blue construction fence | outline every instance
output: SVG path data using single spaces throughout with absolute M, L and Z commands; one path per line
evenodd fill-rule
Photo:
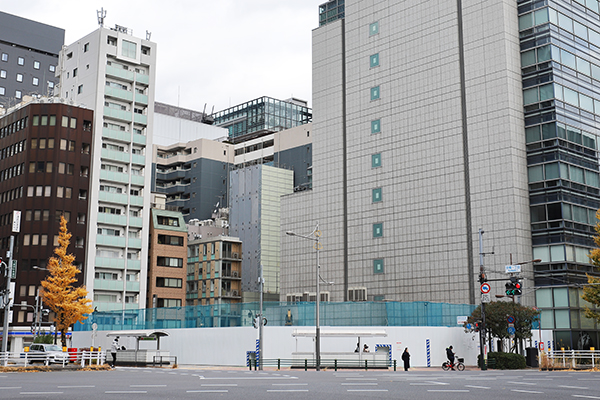
M 97 330 L 169 329 L 187 328 L 252 326 L 259 309 L 259 302 L 205 305 L 167 308 L 153 308 L 133 310 L 99 311 L 93 313 L 84 321 L 74 325 L 74 331 L 91 331 L 93 322 L 97 324 Z M 457 326 L 457 316 L 470 316 L 476 305 L 424 302 L 320 302 L 320 322 L 322 326 Z M 315 302 L 264 302 L 263 307 L 263 314 L 267 321 L 267 326 L 315 326 Z

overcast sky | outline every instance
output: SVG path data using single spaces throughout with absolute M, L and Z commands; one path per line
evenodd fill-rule
M 151 40 L 157 43 L 156 101 L 201 111 L 207 103 L 207 113 L 213 108 L 217 111 L 262 96 L 284 99 L 295 97 L 311 102 L 311 31 L 318 26 L 318 6 L 327 0 L 182 0 L 158 1 L 104 0 L 100 2 L 85 0 L 29 0 L 7 1 L 0 5 L 1 11 L 65 29 L 65 44 L 70 44 L 98 28 L 96 11 L 103 7 L 107 12 L 104 27 L 112 27 L 116 24 L 132 29 L 134 36 L 144 38 L 147 30 L 151 32 Z

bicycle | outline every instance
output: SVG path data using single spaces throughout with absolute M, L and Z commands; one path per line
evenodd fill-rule
M 459 371 L 463 371 L 465 368 L 464 362 L 464 358 L 456 358 L 456 362 L 453 364 L 449 361 L 445 361 L 442 365 L 442 370 L 447 371 L 453 368 L 455 368 Z

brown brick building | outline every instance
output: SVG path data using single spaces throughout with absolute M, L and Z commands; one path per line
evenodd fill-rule
M 148 265 L 147 308 L 164 307 L 177 307 L 185 305 L 185 284 L 187 265 L 187 229 L 182 213 L 162 209 L 152 208 L 151 215 L 149 260 Z

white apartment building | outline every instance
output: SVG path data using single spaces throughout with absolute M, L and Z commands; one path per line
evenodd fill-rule
M 152 128 L 153 122 L 156 43 L 132 36 L 127 28 L 117 26 L 111 29 L 102 27 L 62 49 L 57 70 L 60 80 L 55 94 L 94 109 L 92 152 L 87 249 L 84 263 L 85 281 L 89 294 L 98 310 L 133 309 L 144 308 L 147 274 L 149 228 L 147 222 L 150 214 Z

